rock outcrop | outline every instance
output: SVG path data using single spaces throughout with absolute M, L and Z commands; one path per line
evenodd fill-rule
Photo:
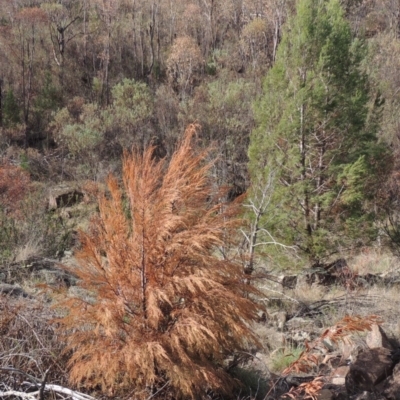
M 394 367 L 394 362 L 391 356 L 391 351 L 382 347 L 377 347 L 379 348 L 365 349 L 350 366 L 349 371 L 345 379 L 345 384 L 348 394 L 355 394 L 366 391 L 371 392 L 376 392 L 377 385 L 383 381 L 391 375 Z
M 298 399 L 339 400 L 400 400 L 400 348 L 395 349 L 382 328 L 377 324 L 373 326 L 366 339 L 368 346 L 361 348 L 351 361 L 348 357 L 348 352 L 339 347 L 333 350 L 333 346 L 325 346 L 325 350 L 321 350 L 321 357 L 316 352 L 311 360 L 320 360 L 314 376 L 306 375 L 291 375 L 278 378 L 275 385 L 280 385 L 288 391 L 288 397 Z M 353 345 L 355 351 L 357 346 Z

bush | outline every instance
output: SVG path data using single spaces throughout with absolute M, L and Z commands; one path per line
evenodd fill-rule
M 43 201 L 45 189 L 41 186 L 32 182 L 28 173 L 18 166 L 3 164 L 0 168 L 0 262 L 5 262 L 19 258 L 18 254 L 22 249 L 25 254 L 28 246 L 31 250 L 29 256 L 54 256 L 63 252 L 70 244 L 71 240 L 72 228 L 66 225 L 62 219 L 47 211 L 47 203 Z
M 287 347 L 279 349 L 276 353 L 275 352 L 272 358 L 272 370 L 277 373 L 280 373 L 298 359 L 305 349 L 301 347 L 293 347 L 285 348 Z
M 231 232 L 238 224 L 238 204 L 220 204 L 221 192 L 216 190 L 208 177 L 212 164 L 204 162 L 208 153 L 195 154 L 191 144 L 197 126 L 190 126 L 181 144 L 168 163 L 154 159 L 154 148 L 148 148 L 142 155 L 137 152 L 125 155 L 123 162 L 123 184 L 121 188 L 115 176 L 108 179 L 109 193 L 99 198 L 100 215 L 93 220 L 90 232 L 80 234 L 81 247 L 76 256 L 79 266 L 71 270 L 79 279 L 85 295 L 70 297 L 59 304 L 67 314 L 58 321 L 64 329 L 72 356 L 69 362 L 71 382 L 89 387 L 100 387 L 114 396 L 118 393 L 134 390 L 134 398 L 147 398 L 162 388 L 177 397 L 199 397 L 209 391 L 231 393 L 235 382 L 223 367 L 227 355 L 257 342 L 246 322 L 257 319 L 258 307 L 245 295 L 256 290 L 245 283 L 241 266 L 233 260 L 217 258 L 215 249 L 227 242 Z
M 48 381 L 56 382 L 60 384 L 66 383 L 67 379 L 65 371 L 65 359 L 62 355 L 63 345 L 50 321 L 55 316 L 53 311 L 41 301 L 30 298 L 19 299 L 0 294 L 0 390 L 22 390 L 28 384 L 27 380 L 32 384 L 32 377 L 36 377 L 40 383 L 46 372 Z
M 1 211 L 5 213 L 16 217 L 20 217 L 20 203 L 31 188 L 31 184 L 29 174 L 20 167 L 7 164 L 0 165 L 0 203 Z

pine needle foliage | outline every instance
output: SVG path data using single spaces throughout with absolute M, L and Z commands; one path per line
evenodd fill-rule
M 290 366 L 283 371 L 284 376 L 293 373 L 309 373 L 313 368 L 319 364 L 320 360 L 318 356 L 320 349 L 326 347 L 325 342 L 327 339 L 332 343 L 344 342 L 351 343 L 351 335 L 361 332 L 371 331 L 373 325 L 376 324 L 378 325 L 383 324 L 381 318 L 375 315 L 361 316 L 351 316 L 347 315 L 337 323 L 324 331 L 321 335 L 310 343 L 305 343 L 306 347 L 297 360 L 293 362 Z
M 220 194 L 210 180 L 211 163 L 205 161 L 209 152 L 196 153 L 193 148 L 193 140 L 198 127 L 191 124 L 187 129 L 184 138 L 169 162 L 154 158 L 154 148 L 125 154 L 123 162 L 123 185 L 112 175 L 108 180 L 109 193 L 99 198 L 99 215 L 92 223 L 90 232 L 80 234 L 81 247 L 76 256 L 80 266 L 72 271 L 78 276 L 85 296 L 69 298 L 60 304 L 66 309 L 66 315 L 58 321 L 68 336 L 68 348 L 72 355 L 69 362 L 71 381 L 75 384 L 101 389 L 113 395 L 130 392 L 133 398 L 148 398 L 163 387 L 177 398 L 201 398 L 207 391 L 231 393 L 234 382 L 222 367 L 227 355 L 257 342 L 247 323 L 257 317 L 257 306 L 249 299 L 248 292 L 256 290 L 245 284 L 241 266 L 234 261 L 218 257 L 216 248 L 224 244 L 238 224 L 238 205 L 220 203 Z

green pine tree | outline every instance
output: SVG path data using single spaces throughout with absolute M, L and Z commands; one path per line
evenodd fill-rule
M 271 177 L 275 177 L 274 188 L 268 207 L 260 220 L 260 226 L 281 243 L 295 246 L 307 255 L 312 262 L 317 262 L 345 247 L 363 243 L 373 235 L 374 209 L 372 205 L 374 194 L 383 174 L 383 162 L 388 153 L 384 145 L 378 143 L 376 135 L 379 117 L 379 104 L 369 108 L 370 100 L 367 77 L 359 67 L 366 54 L 365 42 L 353 38 L 339 0 L 298 0 L 295 14 L 289 18 L 284 29 L 275 64 L 265 78 L 263 94 L 255 106 L 257 129 L 252 132 L 249 149 L 250 171 L 253 183 L 253 196 Z
M 6 94 L 4 100 L 3 109 L 3 113 L 4 123 L 6 127 L 13 126 L 21 122 L 20 113 L 20 109 L 18 105 L 17 100 L 14 95 L 13 89 L 9 89 Z

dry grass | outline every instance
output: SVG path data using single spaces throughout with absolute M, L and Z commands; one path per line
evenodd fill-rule
M 385 322 L 383 325 L 384 330 L 389 336 L 397 340 L 400 340 L 400 323 L 398 315 L 399 315 L 400 303 L 400 291 L 398 286 L 388 287 L 373 286 L 364 292 L 369 298 L 373 299 L 368 311 L 380 315 Z
M 54 312 L 44 305 L 43 301 L 31 299 L 17 299 L 6 296 L 0 294 L 0 385 L 6 385 L 14 390 L 20 390 L 20 384 L 26 374 L 41 381 L 47 372 L 48 382 L 63 384 L 67 383 L 67 375 L 64 368 L 66 360 L 61 356 L 63 345 L 58 336 L 53 325 L 49 323 L 54 316 Z
M 326 287 L 321 285 L 310 284 L 306 284 L 298 286 L 290 292 L 291 296 L 301 302 L 308 303 L 321 300 L 327 296 L 330 290 Z
M 391 253 L 387 251 L 376 248 L 364 248 L 361 252 L 354 256 L 349 258 L 349 266 L 353 272 L 357 274 L 362 275 L 369 273 L 376 274 L 388 273 L 398 271 L 400 271 L 400 262 L 399 258 L 395 256 Z
M 346 287 L 340 284 L 327 286 L 313 284 L 311 285 L 305 283 L 296 286 L 296 288 L 291 290 L 285 290 L 281 296 L 282 300 L 290 304 L 291 311 L 294 313 L 299 306 L 296 302 L 308 305 L 323 301 L 329 302 L 338 299 L 343 300 L 331 307 L 328 306 L 323 309 L 324 313 L 322 320 L 329 324 L 332 319 L 339 319 L 347 315 L 363 315 L 374 314 L 381 315 L 387 321 L 397 320 L 397 316 L 400 305 L 400 292 L 397 286 L 368 284 L 364 287 L 360 286 L 356 287 Z M 391 274 L 400 276 L 400 260 L 389 252 L 385 252 L 375 248 L 365 248 L 358 254 L 348 258 L 348 264 L 355 276 L 368 274 L 372 274 L 385 276 Z M 290 298 L 296 301 L 289 301 Z
M 269 299 L 274 298 L 268 304 L 269 310 L 285 309 L 290 316 L 298 316 L 310 322 L 310 326 L 303 329 L 312 336 L 320 330 L 331 325 L 331 321 L 339 320 L 348 315 L 352 316 L 357 315 L 364 317 L 372 314 L 381 316 L 384 321 L 383 328 L 390 338 L 400 340 L 400 324 L 398 320 L 398 311 L 400 307 L 400 294 L 399 287 L 394 284 L 385 286 L 368 284 L 364 287 L 360 286 L 351 288 L 339 284 L 328 286 L 302 283 L 292 290 L 274 288 L 272 292 L 264 292 L 270 295 Z M 377 272 L 388 273 L 396 270 L 398 262 L 396 258 L 387 253 L 381 254 L 375 249 L 365 250 L 360 254 L 352 258 L 350 262 L 351 268 L 358 268 L 357 273 Z M 266 338 L 264 342 L 269 343 L 269 349 L 279 348 L 286 341 L 281 333 L 277 332 L 272 341 Z M 319 304 L 324 305 L 314 314 L 307 314 L 307 310 Z M 289 333 L 294 329 L 288 324 Z
M 275 373 L 280 373 L 286 369 L 294 362 L 300 357 L 304 350 L 304 348 L 300 347 L 282 347 L 284 348 L 279 348 L 272 352 L 270 356 L 271 361 L 270 362 L 271 367 L 271 371 Z
M 32 257 L 40 256 L 41 255 L 43 250 L 41 244 L 40 246 L 39 240 L 34 238 L 35 239 L 30 239 L 27 243 L 17 247 L 15 250 L 15 256 L 14 261 L 18 263 L 18 262 L 22 262 L 27 260 L 31 258 Z

